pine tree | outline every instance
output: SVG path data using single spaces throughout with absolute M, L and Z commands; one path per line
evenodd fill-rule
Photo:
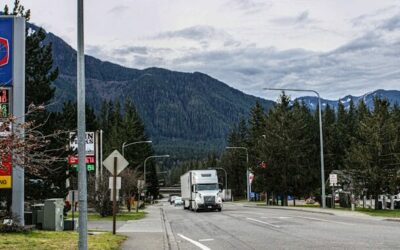
M 241 149 L 229 149 L 224 152 L 221 157 L 221 161 L 220 166 L 227 171 L 228 179 L 228 187 L 232 189 L 232 193 L 234 197 L 245 197 L 246 193 L 246 171 L 247 167 L 246 158 L 246 152 Z M 228 146 L 235 147 L 247 147 L 247 139 L 248 131 L 245 119 L 240 119 L 239 124 L 235 125 L 231 131 L 228 136 Z
M 356 142 L 352 144 L 347 158 L 348 164 L 348 171 L 351 175 L 353 179 L 352 183 L 355 190 L 361 192 L 361 189 L 367 188 L 369 194 L 374 195 L 377 203 L 377 198 L 379 194 L 387 193 L 391 191 L 391 184 L 393 179 L 397 176 L 398 166 L 399 163 L 396 157 L 398 154 L 397 150 L 398 140 L 398 131 L 395 124 L 392 119 L 389 109 L 389 103 L 385 100 L 374 99 L 374 110 L 370 115 L 366 115 L 363 110 L 358 109 L 364 116 L 359 120 L 358 131 L 355 138 Z M 363 109 L 365 107 L 359 106 Z

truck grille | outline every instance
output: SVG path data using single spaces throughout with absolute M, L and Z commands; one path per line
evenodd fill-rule
M 204 201 L 206 205 L 209 204 L 215 204 L 215 196 L 204 196 Z

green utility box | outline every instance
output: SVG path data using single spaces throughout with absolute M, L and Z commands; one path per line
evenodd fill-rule
M 59 231 L 63 231 L 64 229 L 64 214 L 63 216 L 64 200 L 62 199 L 47 199 L 49 200 L 45 200 L 44 206 L 43 223 L 43 229 L 46 230 Z
M 43 218 L 44 204 L 36 204 L 32 206 L 32 224 L 36 226 L 37 229 L 42 229 L 43 223 Z

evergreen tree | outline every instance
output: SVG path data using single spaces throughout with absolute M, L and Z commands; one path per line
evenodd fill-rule
M 99 123 L 104 132 L 103 140 L 104 142 L 104 155 L 107 155 L 116 149 L 119 151 L 124 143 L 128 144 L 133 142 L 144 141 L 148 140 L 143 123 L 134 105 L 130 100 L 126 100 L 122 108 L 120 103 L 103 102 L 99 119 Z M 143 165 L 146 158 L 154 154 L 151 145 L 144 143 L 139 144 L 134 144 L 124 148 L 124 155 L 130 164 L 129 168 L 136 170 L 143 174 L 144 170 L 144 166 Z M 149 193 L 155 197 L 157 197 L 159 188 L 158 183 L 157 173 L 154 161 L 149 160 L 146 165 L 146 180 Z
M 252 184 L 251 184 L 253 192 L 264 192 L 265 183 L 265 169 L 261 168 L 260 164 L 263 160 L 261 156 L 263 149 L 265 139 L 266 119 L 266 115 L 262 106 L 258 100 L 253 108 L 250 109 L 250 117 L 248 123 L 248 141 L 247 146 L 249 153 L 249 165 L 251 170 L 254 174 L 254 178 Z
M 359 112 L 363 116 L 359 121 L 357 133 L 347 158 L 348 164 L 348 172 L 352 175 L 354 191 L 361 191 L 363 188 L 367 188 L 369 194 L 374 195 L 377 203 L 378 195 L 392 191 L 391 186 L 399 168 L 397 157 L 398 153 L 396 150 L 399 142 L 398 137 L 398 131 L 389 110 L 389 104 L 386 100 L 374 99 L 374 111 L 369 115 L 362 110 L 364 107 L 360 105 Z
M 227 171 L 228 179 L 228 187 L 232 188 L 232 193 L 234 197 L 245 197 L 246 193 L 246 171 L 247 167 L 246 158 L 246 151 L 239 149 L 231 149 L 224 152 L 221 157 L 221 167 Z M 247 127 L 245 119 L 241 119 L 238 125 L 235 125 L 228 136 L 228 146 L 235 147 L 247 147 Z
M 331 171 L 337 169 L 336 155 L 337 151 L 336 149 L 340 146 L 340 142 L 338 141 L 338 137 L 336 131 L 337 130 L 336 123 L 336 115 L 333 109 L 328 105 L 327 105 L 323 113 L 323 127 L 324 149 L 324 157 L 325 169 L 326 173 L 331 173 Z

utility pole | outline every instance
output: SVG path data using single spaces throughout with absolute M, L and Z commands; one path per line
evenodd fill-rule
M 85 122 L 85 76 L 84 53 L 84 0 L 78 0 L 77 3 L 77 75 L 77 106 L 78 114 L 77 121 L 78 156 L 79 166 L 78 171 L 79 213 L 79 239 L 78 244 L 79 250 L 88 250 L 87 239 L 87 172 L 85 160 L 86 153 L 85 146 L 86 120 Z

